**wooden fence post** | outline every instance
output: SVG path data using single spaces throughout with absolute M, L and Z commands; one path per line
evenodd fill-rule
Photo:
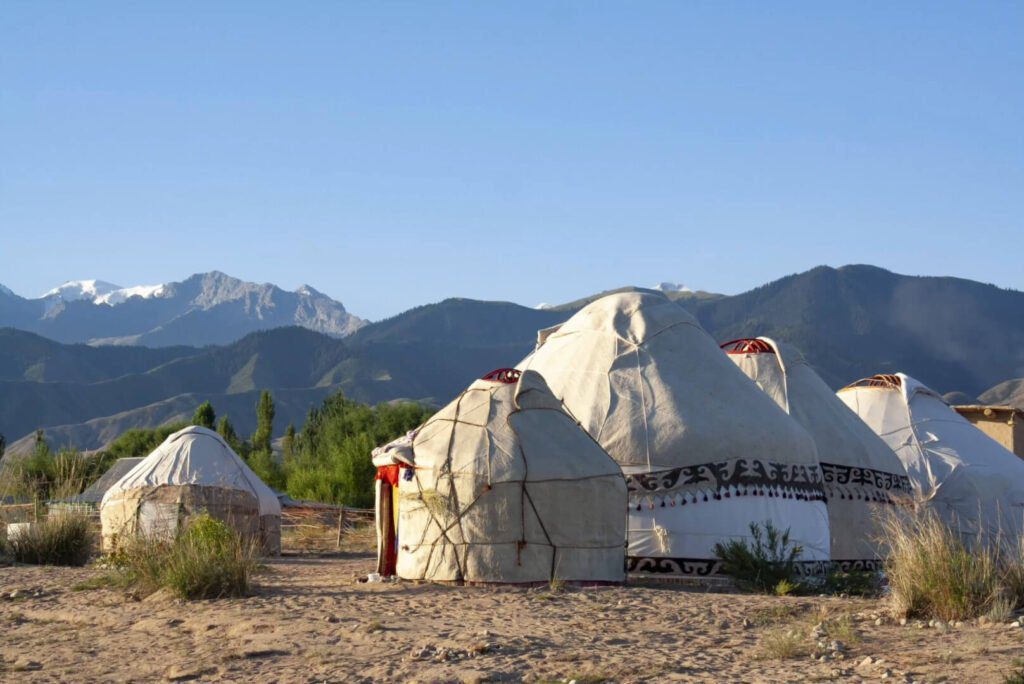
M 343 505 L 339 514 L 338 524 L 337 545 L 338 550 L 340 551 L 342 546 L 342 542 L 344 529 L 345 519 L 345 508 Z

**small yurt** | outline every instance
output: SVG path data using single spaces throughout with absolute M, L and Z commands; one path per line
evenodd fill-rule
M 503 369 L 478 380 L 412 434 L 374 452 L 378 471 L 377 523 L 380 534 L 379 572 L 405 579 L 463 583 L 546 583 L 554 579 L 572 582 L 622 582 L 625 570 L 626 483 L 617 465 L 562 408 L 538 373 Z
M 731 360 L 784 410 L 810 433 L 815 440 L 827 498 L 831 535 L 832 566 L 845 571 L 853 570 L 880 569 L 882 564 L 878 539 L 880 514 L 901 499 L 911 496 L 910 480 L 901 462 L 891 448 L 880 438 L 840 400 L 795 348 L 765 337 L 735 340 L 721 345 Z
M 771 522 L 777 529 L 790 531 L 791 540 L 803 546 L 802 570 L 820 573 L 829 559 L 829 526 L 821 471 L 812 437 L 771 400 L 722 353 L 718 346 L 690 313 L 661 294 L 632 292 L 609 295 L 589 304 L 558 328 L 541 331 L 536 349 L 519 367 L 539 371 L 568 410 L 623 469 L 629 490 L 628 554 L 631 572 L 705 575 L 718 570 L 714 544 L 728 540 L 751 540 L 750 524 Z
M 275 555 L 280 554 L 280 529 L 281 509 L 277 497 L 216 432 L 197 426 L 190 426 L 172 434 L 159 446 L 105 492 L 100 508 L 104 549 L 114 548 L 117 536 L 141 534 L 172 538 L 186 526 L 191 517 L 203 513 L 226 522 L 240 533 L 260 539 L 265 553 Z
M 901 373 L 893 375 L 877 375 L 854 383 L 838 392 L 838 396 L 894 450 L 909 474 L 916 498 L 929 504 L 943 520 L 967 534 L 1014 534 L 1019 532 L 1024 514 L 1024 462 L 976 428 L 949 407 L 937 393 L 911 377 Z

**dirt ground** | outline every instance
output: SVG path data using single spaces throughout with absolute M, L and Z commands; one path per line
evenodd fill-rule
M 0 567 L 0 680 L 24 682 L 162 681 L 169 680 L 302 682 L 339 681 L 367 682 L 600 681 L 705 681 L 754 682 L 843 681 L 999 682 L 1024 664 L 1024 629 L 1007 624 L 937 627 L 886 620 L 884 600 L 753 596 L 651 583 L 594 589 L 465 587 L 357 582 L 373 569 L 369 554 L 327 559 L 281 559 L 269 562 L 250 598 L 185 603 L 159 594 L 140 599 L 122 588 L 88 588 L 80 583 L 104 574 L 97 568 Z M 828 636 L 809 634 L 824 618 Z

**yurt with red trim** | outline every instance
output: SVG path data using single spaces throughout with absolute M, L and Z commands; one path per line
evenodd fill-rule
M 622 468 L 629 486 L 628 559 L 630 572 L 705 575 L 718 571 L 715 543 L 730 540 L 752 540 L 751 524 L 771 523 L 803 548 L 801 570 L 820 573 L 829 559 L 829 527 L 822 476 L 813 439 L 732 363 L 690 313 L 661 294 L 634 292 L 612 294 L 590 303 L 557 329 L 541 330 L 536 349 L 518 367 L 540 372 L 569 411 Z
M 730 359 L 770 397 L 814 437 L 822 472 L 830 523 L 832 565 L 843 570 L 881 569 L 883 553 L 878 540 L 880 514 L 894 504 L 911 495 L 910 480 L 903 465 L 891 448 L 842 402 L 794 347 L 765 337 L 734 340 L 721 345 Z
M 477 381 L 414 432 L 374 452 L 377 475 L 378 568 L 382 573 L 404 579 L 462 583 L 546 583 L 552 581 L 614 583 L 623 581 L 625 572 L 626 482 L 615 461 L 570 417 L 537 372 L 501 369 Z
M 1024 462 L 978 429 L 952 409 L 936 392 L 908 375 L 899 373 L 876 375 L 856 382 L 839 391 L 838 397 L 894 450 L 909 475 L 916 500 L 929 506 L 947 523 L 967 535 L 1003 536 L 1020 534 L 1024 520 Z
M 416 434 L 415 429 L 404 436 L 372 451 L 372 462 L 376 468 L 375 485 L 375 518 L 378 546 L 378 556 L 377 573 L 386 577 L 395 575 L 397 562 L 398 494 L 402 477 L 411 478 L 413 474 L 412 444 Z

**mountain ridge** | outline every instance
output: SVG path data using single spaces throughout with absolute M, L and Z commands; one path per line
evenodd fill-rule
M 453 298 L 415 308 L 366 326 L 343 338 L 327 336 L 298 326 L 257 332 L 229 344 L 200 347 L 94 347 L 62 344 L 20 331 L 0 330 L 0 429 L 11 441 L 38 428 L 60 427 L 70 435 L 74 426 L 100 420 L 83 432 L 101 436 L 129 419 L 121 415 L 179 397 L 217 396 L 223 402 L 264 387 L 276 392 L 299 392 L 343 391 L 351 398 L 372 403 L 403 398 L 444 404 L 471 382 L 494 368 L 514 365 L 533 349 L 537 331 L 562 322 L 599 294 L 550 309 L 539 310 L 512 303 Z M 900 275 L 872 266 L 856 265 L 838 268 L 820 267 L 778 279 L 741 294 L 728 296 L 680 292 L 675 300 L 694 314 L 717 341 L 764 334 L 797 346 L 833 389 L 878 372 L 905 371 L 952 397 L 978 397 L 1008 378 L 1024 378 L 1024 293 L 964 279 Z M 171 414 L 161 407 L 128 417 L 132 420 Z M 1002 392 L 1013 396 L 1016 385 Z
M 295 325 L 337 337 L 347 336 L 364 325 L 364 320 L 348 312 L 342 304 L 308 286 L 291 293 L 271 283 L 253 283 L 234 278 L 219 271 L 191 275 L 186 280 L 158 285 L 121 288 L 115 284 L 95 280 L 69 281 L 36 299 L 20 297 L 6 288 L 0 291 L 0 325 L 35 332 L 60 342 L 104 345 L 175 346 L 185 344 L 196 346 L 230 343 L 253 331 Z

